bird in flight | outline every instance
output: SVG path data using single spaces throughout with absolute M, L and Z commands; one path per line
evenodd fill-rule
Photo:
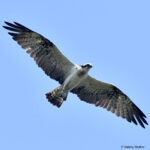
M 53 43 L 43 36 L 16 22 L 12 23 L 6 22 L 4 28 L 12 32 L 8 32 L 17 43 L 33 58 L 38 66 L 43 69 L 43 70 L 50 78 L 54 79 L 60 83 L 60 86 L 50 92 L 46 94 L 46 99 L 47 98 L 49 102 L 58 107 L 60 107 L 67 98 L 69 92 L 76 94 L 81 100 L 99 107 L 102 107 L 115 114 L 124 118 L 129 122 L 132 122 L 137 125 L 138 123 L 144 128 L 145 128 L 144 124 L 148 124 L 145 119 L 146 117 L 144 113 L 132 102 L 128 96 L 123 93 L 120 89 L 113 85 L 99 81 L 87 74 L 92 67 L 90 63 L 79 65 L 73 63 L 61 53 L 54 43 Z

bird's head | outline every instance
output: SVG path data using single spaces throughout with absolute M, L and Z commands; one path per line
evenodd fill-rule
M 82 69 L 88 70 L 92 68 L 92 65 L 89 63 L 81 65 Z

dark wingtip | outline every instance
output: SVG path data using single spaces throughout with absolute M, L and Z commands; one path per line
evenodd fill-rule
M 7 26 L 2 26 L 6 29 L 14 32 L 19 32 L 22 31 L 16 28 Z
M 7 33 L 12 36 L 17 36 L 18 34 L 10 32 Z
M 10 23 L 6 21 L 3 22 L 8 26 L 3 26 L 5 29 L 16 32 L 33 32 L 33 31 L 22 25 L 16 22 Z
M 140 115 L 146 118 L 146 116 L 134 103 L 133 106 L 138 112 L 139 114 Z
M 3 28 L 7 29 L 7 26 L 2 26 Z
M 21 24 L 15 21 L 13 23 L 17 25 L 21 25 Z
M 137 121 L 135 119 L 133 115 L 132 117 L 132 122 L 137 125 Z
M 9 22 L 5 21 L 4 22 L 5 24 L 9 24 Z
M 20 28 L 24 29 L 24 30 L 28 31 L 32 32 L 30 31 L 33 31 L 23 25 L 17 22 L 13 22 L 14 24 Z
M 147 121 L 144 119 L 147 118 L 145 114 L 134 104 L 132 104 L 134 113 L 134 115 L 139 124 L 144 128 L 146 127 L 144 126 L 145 124 L 148 125 Z
M 8 25 L 10 24 L 12 24 L 6 21 L 3 22 Z
M 144 117 L 140 116 L 142 117 L 140 118 L 144 123 L 148 125 L 148 124 Z
M 143 124 L 139 124 L 144 128 L 145 130 L 145 126 Z

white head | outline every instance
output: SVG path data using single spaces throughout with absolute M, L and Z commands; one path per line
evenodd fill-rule
M 89 63 L 81 65 L 82 69 L 89 71 L 92 67 L 93 66 Z

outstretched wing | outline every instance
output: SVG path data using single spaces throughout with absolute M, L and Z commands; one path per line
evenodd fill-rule
M 27 53 L 29 53 L 31 57 L 33 57 L 39 67 L 40 67 L 44 70 L 47 75 L 56 80 L 60 83 L 62 84 L 66 77 L 68 76 L 69 72 L 74 65 L 74 64 L 69 61 L 58 49 L 53 43 L 41 35 L 33 31 L 18 23 L 14 22 L 14 24 L 13 24 L 6 22 L 5 23 L 9 26 L 3 26 L 4 28 L 14 32 L 12 32 L 7 33 L 10 34 L 15 41 L 24 49 L 25 49 Z
M 148 124 L 145 119 L 146 117 L 144 113 L 130 100 L 128 96 L 127 96 L 120 90 L 116 87 L 110 84 L 105 83 L 97 80 L 89 76 L 77 87 L 75 88 L 70 92 L 77 94 L 77 95 L 80 99 L 89 103 L 94 104 L 97 106 L 103 107 L 104 108 L 111 112 L 116 114 L 116 115 L 126 119 L 127 121 L 135 123 L 137 125 L 137 120 L 144 129 L 145 128 L 143 123 Z

